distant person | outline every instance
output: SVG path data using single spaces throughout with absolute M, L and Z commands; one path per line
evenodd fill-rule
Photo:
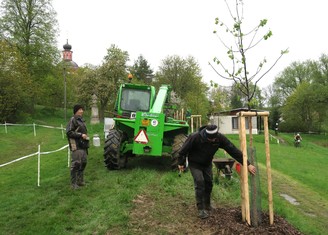
M 302 138 L 300 134 L 298 133 L 294 135 L 294 143 L 296 147 L 299 147 L 302 140 Z
M 296 141 L 300 140 L 301 142 L 302 138 L 299 133 L 298 133 L 294 135 L 294 140 Z
M 276 123 L 275 131 L 275 135 L 278 135 L 278 123 Z
M 278 135 L 278 127 L 276 127 L 275 130 L 275 135 Z
M 71 118 L 67 125 L 66 130 L 69 146 L 71 153 L 71 167 L 70 171 L 71 181 L 71 185 L 72 189 L 77 189 L 81 186 L 85 186 L 84 175 L 84 171 L 87 164 L 87 159 L 89 144 L 89 138 L 87 134 L 87 128 L 84 121 L 82 117 L 84 110 L 83 106 L 76 104 L 73 109 L 74 114 Z
M 213 184 L 212 161 L 215 154 L 219 148 L 223 148 L 226 152 L 240 163 L 243 164 L 243 155 L 241 151 L 222 134 L 218 132 L 218 129 L 216 125 L 208 125 L 200 128 L 198 132 L 192 133 L 187 139 L 180 150 L 179 153 L 178 165 L 179 171 L 183 171 L 186 163 L 186 157 L 188 160 L 189 168 L 194 181 L 196 203 L 198 211 L 198 217 L 204 219 L 208 217 L 209 213 L 212 209 L 211 200 L 211 195 Z M 253 176 L 256 172 L 256 168 L 248 162 L 248 170 Z

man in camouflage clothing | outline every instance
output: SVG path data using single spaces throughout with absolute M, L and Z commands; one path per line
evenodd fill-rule
M 87 128 L 84 121 L 82 117 L 84 111 L 82 105 L 76 104 L 73 109 L 74 116 L 70 120 L 67 125 L 66 130 L 66 134 L 68 139 L 69 145 L 71 152 L 71 167 L 70 171 L 71 179 L 71 183 L 72 189 L 77 189 L 81 186 L 85 186 L 84 177 L 84 170 L 87 164 L 87 159 L 89 144 L 89 138 L 87 134 Z

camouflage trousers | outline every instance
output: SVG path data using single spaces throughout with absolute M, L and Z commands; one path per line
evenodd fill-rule
M 71 155 L 72 159 L 71 160 L 71 167 L 70 171 L 71 179 L 71 184 L 76 186 L 76 185 L 80 186 L 84 184 L 84 170 L 87 164 L 87 151 L 82 149 L 78 149 L 78 150 L 73 151 Z

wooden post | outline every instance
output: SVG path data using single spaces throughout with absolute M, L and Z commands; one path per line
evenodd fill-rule
M 245 121 L 245 117 L 264 116 L 264 130 L 266 159 L 266 163 L 268 186 L 268 195 L 269 211 L 269 215 L 270 225 L 272 225 L 274 221 L 273 205 L 272 188 L 271 167 L 270 158 L 269 137 L 268 120 L 269 112 L 241 112 L 236 115 L 240 117 L 239 118 L 240 130 L 239 128 L 240 147 L 243 153 L 243 157 L 242 178 L 241 192 L 242 198 L 242 218 L 243 222 L 248 222 L 246 223 L 251 224 L 250 216 L 249 193 L 248 185 L 247 156 L 246 134 Z
M 241 115 L 240 120 L 241 144 L 241 150 L 243 154 L 243 160 L 242 175 L 243 189 L 243 194 L 242 201 L 243 199 L 245 218 L 247 223 L 250 224 L 251 224 L 250 215 L 250 209 L 248 183 L 248 178 L 247 159 L 247 152 L 246 137 L 245 118 L 246 117 L 242 116 Z
M 267 171 L 268 189 L 268 197 L 269 211 L 269 215 L 270 225 L 272 225 L 274 220 L 273 207 L 272 187 L 271 169 L 270 156 L 269 139 L 268 120 L 268 116 L 264 116 L 264 128 L 265 138 L 266 156 L 266 167 Z
M 241 177 L 240 185 L 241 191 L 241 204 L 242 220 L 244 222 L 246 221 L 245 208 L 245 190 L 243 180 L 243 168 L 241 167 L 240 177 Z M 243 146 L 244 142 L 243 141 L 242 133 L 243 132 L 239 131 L 240 149 L 244 148 Z M 239 127 L 241 127 L 241 116 L 238 120 L 239 124 Z M 241 128 L 240 129 L 241 131 Z
M 190 116 L 191 122 L 191 133 L 195 132 L 194 131 L 193 128 L 194 130 L 194 121 L 193 121 L 195 118 L 195 125 L 197 126 L 195 126 L 197 130 L 201 125 L 201 115 L 192 115 Z

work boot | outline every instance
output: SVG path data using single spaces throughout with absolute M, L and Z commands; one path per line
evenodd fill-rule
M 75 190 L 79 188 L 78 181 L 77 172 L 73 171 L 71 171 L 71 187 L 74 191 Z
M 78 172 L 77 175 L 77 185 L 80 186 L 85 186 L 84 177 L 83 172 Z
M 76 190 L 80 188 L 79 187 L 77 184 L 71 184 L 71 186 L 72 190 Z
M 85 186 L 86 185 L 84 179 L 83 181 L 83 177 L 82 180 L 80 177 L 77 181 L 77 185 L 80 186 Z
M 204 200 L 205 210 L 209 212 L 210 212 L 215 209 L 212 205 L 211 199 L 211 195 L 210 193 L 206 193 L 205 198 L 204 196 Z
M 214 209 L 215 211 L 215 207 L 210 204 L 209 205 L 205 205 L 205 210 L 209 212 L 213 211 Z
M 208 213 L 204 210 L 198 210 L 198 217 L 202 219 L 205 219 L 209 217 Z

